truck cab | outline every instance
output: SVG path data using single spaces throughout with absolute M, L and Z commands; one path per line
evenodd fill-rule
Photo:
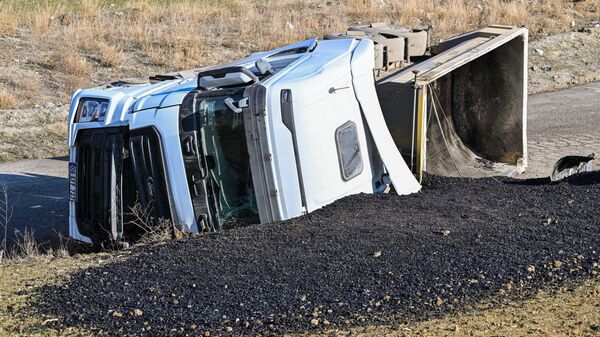
M 191 75 L 173 74 L 161 77 L 155 83 L 137 84 L 118 83 L 76 92 L 71 103 L 69 135 L 70 155 L 70 235 L 77 240 L 96 243 L 121 240 L 134 241 L 142 233 L 131 218 L 130 210 L 138 203 L 155 219 L 168 219 L 180 230 L 186 232 L 216 231 L 235 226 L 284 220 L 305 214 L 350 194 L 383 192 L 389 190 L 392 181 L 373 139 L 373 128 L 368 128 L 365 111 L 379 114 L 377 133 L 387 132 L 387 144 L 390 149 L 394 146 L 377 103 L 373 78 L 373 44 L 370 40 L 339 39 L 316 42 L 312 40 L 252 56 L 221 66 L 199 70 Z M 398 191 L 415 192 L 420 187 L 397 152 L 395 160 L 404 165 L 395 176 L 407 182 Z M 361 94 L 372 99 L 359 100 Z M 356 80 L 364 82 L 357 87 Z
M 379 25 L 353 27 L 349 32 L 333 34 L 324 40 L 313 39 L 212 67 L 155 76 L 146 81 L 119 81 L 90 89 L 78 90 L 72 98 L 69 119 L 70 234 L 74 239 L 98 245 L 137 241 L 152 224 L 166 221 L 179 231 L 191 233 L 218 231 L 238 226 L 279 221 L 301 216 L 349 195 L 361 193 L 385 193 L 410 194 L 420 191 L 423 173 L 465 176 L 512 175 L 524 171 L 527 161 L 526 136 L 527 30 L 523 28 L 492 26 L 456 37 L 436 46 L 427 46 L 428 31 L 395 29 Z M 139 210 L 143 210 L 144 226 L 140 226 Z

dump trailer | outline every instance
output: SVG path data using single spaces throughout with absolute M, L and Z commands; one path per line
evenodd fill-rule
M 380 24 L 350 27 L 347 32 L 330 34 L 321 40 L 313 39 L 266 52 L 257 53 L 224 65 L 153 76 L 146 80 L 124 80 L 74 92 L 69 115 L 70 234 L 74 239 L 96 244 L 136 241 L 148 228 L 139 224 L 139 209 L 143 210 L 145 220 L 167 219 L 177 230 L 193 233 L 218 230 L 246 224 L 275 222 L 301 216 L 351 194 L 394 192 L 401 195 L 419 192 L 424 173 L 458 176 L 512 175 L 524 171 L 527 161 L 526 139 L 527 29 L 494 25 L 430 46 L 430 29 L 403 29 Z

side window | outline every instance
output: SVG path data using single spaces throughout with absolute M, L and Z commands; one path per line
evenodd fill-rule
M 348 121 L 336 129 L 335 134 L 339 163 L 340 165 L 341 175 L 344 181 L 348 181 L 357 176 L 363 171 L 363 165 L 357 129 L 355 123 Z

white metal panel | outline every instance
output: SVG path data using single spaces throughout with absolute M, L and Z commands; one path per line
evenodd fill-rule
M 323 41 L 301 65 L 291 70 L 270 88 L 269 110 L 272 121 L 273 130 L 272 135 L 278 141 L 272 146 L 279 146 L 281 129 L 289 134 L 281 120 L 281 113 L 277 107 L 281 89 L 291 89 L 292 97 L 298 152 L 307 208 L 309 212 L 322 207 L 344 196 L 359 193 L 373 193 L 372 175 L 365 134 L 359 107 L 354 97 L 350 67 L 351 52 L 357 42 L 349 39 Z M 348 121 L 355 122 L 360 136 L 360 143 L 363 166 L 362 173 L 347 182 L 342 179 L 335 138 L 336 129 Z M 293 152 L 288 149 L 285 161 L 294 162 Z M 282 154 L 281 149 L 274 149 L 274 160 L 277 161 Z M 279 175 L 285 177 L 291 170 L 279 171 Z M 298 175 L 294 175 L 296 185 Z
M 147 127 L 153 127 L 158 131 L 163 151 L 163 156 L 166 179 L 166 185 L 168 190 L 170 207 L 172 211 L 173 223 L 181 225 L 184 232 L 198 232 L 197 224 L 192 206 L 188 183 L 185 173 L 185 166 L 183 160 L 180 142 L 179 127 L 179 106 L 174 106 L 161 109 L 153 109 L 143 110 L 130 115 L 130 120 L 129 125 L 131 130 Z
M 394 142 L 388 129 L 381 110 L 375 88 L 373 75 L 374 59 L 374 49 L 373 42 L 369 40 L 361 40 L 358 45 L 354 50 L 351 63 L 352 81 L 356 97 L 360 103 L 361 108 L 368 125 L 381 158 L 388 172 L 393 185 L 398 194 L 409 194 L 417 192 L 421 189 L 421 186 L 415 178 L 405 162 Z

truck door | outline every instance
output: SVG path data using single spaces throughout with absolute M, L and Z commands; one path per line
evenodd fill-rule
M 322 207 L 346 195 L 358 193 L 373 193 L 374 184 L 367 140 L 359 105 L 354 95 L 350 65 L 351 53 L 347 53 L 301 80 L 288 83 L 282 82 L 280 86 L 286 88 L 279 92 L 274 92 L 272 97 L 280 100 L 282 117 L 284 123 L 292 132 L 305 205 L 308 212 Z
M 243 117 L 240 108 L 235 105 L 243 98 L 244 87 L 218 90 L 194 92 L 187 97 L 180 112 L 181 129 L 180 134 L 183 155 L 192 202 L 199 229 L 203 231 L 216 231 L 236 226 L 259 222 L 246 141 Z

